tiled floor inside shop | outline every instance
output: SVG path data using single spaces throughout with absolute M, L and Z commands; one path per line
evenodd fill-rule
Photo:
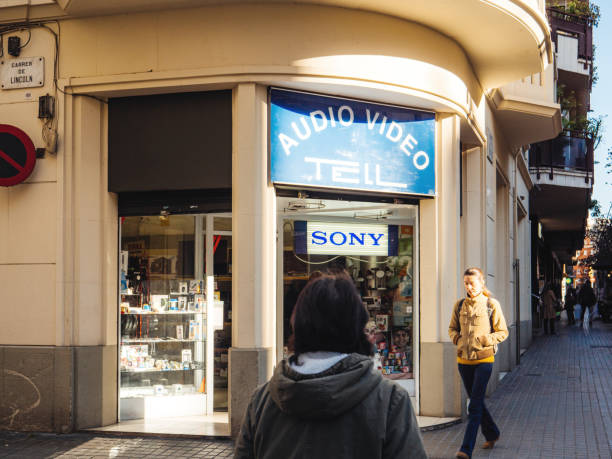
M 193 416 L 173 417 L 144 420 L 136 420 L 124 421 L 113 425 L 88 430 L 95 432 L 118 433 L 143 434 L 164 434 L 169 435 L 194 436 L 229 437 L 230 433 L 229 429 L 228 412 L 215 412 L 214 414 L 202 416 Z

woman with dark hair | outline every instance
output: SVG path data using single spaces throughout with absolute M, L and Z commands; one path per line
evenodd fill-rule
M 333 275 L 323 275 L 310 281 L 299 295 L 292 317 L 293 335 L 289 343 L 294 355 L 278 364 L 270 381 L 256 390 L 247 409 L 236 445 L 235 458 L 427 458 L 408 394 L 404 389 L 373 371 L 372 353 L 373 348 L 364 331 L 368 318 L 368 314 L 352 281 L 346 274 L 337 273 Z

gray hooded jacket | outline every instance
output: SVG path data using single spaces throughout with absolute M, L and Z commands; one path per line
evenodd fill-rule
M 315 458 L 427 458 L 408 393 L 402 388 L 374 371 L 371 359 L 359 354 L 351 354 L 324 372 L 312 375 L 301 374 L 290 368 L 287 360 L 279 363 L 270 381 L 260 387 L 254 392 L 247 410 L 236 445 L 235 458 L 280 459 Z

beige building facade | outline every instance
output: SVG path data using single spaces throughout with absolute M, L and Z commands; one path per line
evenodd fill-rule
M 447 333 L 451 307 L 463 295 L 462 272 L 469 266 L 482 266 L 488 285 L 502 305 L 511 334 L 496 356 L 495 375 L 513 370 L 531 339 L 529 191 L 532 187 L 523 146 L 556 136 L 562 126 L 555 95 L 550 34 L 542 1 L 528 0 L 446 2 L 442 1 L 387 2 L 342 0 L 287 2 L 135 1 L 115 5 L 108 2 L 32 1 L 30 6 L 18 0 L 0 5 L 0 27 L 5 40 L 4 61 L 44 56 L 43 86 L 0 90 L 0 123 L 18 127 L 30 137 L 36 147 L 47 149 L 25 183 L 0 189 L 0 311 L 0 365 L 4 391 L 0 393 L 0 428 L 65 432 L 117 423 L 121 417 L 121 310 L 124 288 L 121 284 L 122 222 L 136 215 L 123 213 L 121 203 L 129 191 L 115 191 L 109 186 L 113 112 L 117 99 L 225 91 L 231 113 L 231 148 L 214 154 L 231 156 L 230 209 L 222 209 L 231 222 L 218 236 L 231 234 L 231 255 L 227 275 L 232 314 L 225 311 L 224 325 L 231 335 L 226 370 L 200 378 L 204 393 L 211 397 L 216 378 L 227 377 L 226 395 L 231 431 L 236 432 L 252 389 L 266 381 L 283 353 L 283 251 L 277 240 L 287 198 L 307 203 L 337 199 L 412 212 L 413 217 L 413 403 L 418 414 L 437 417 L 460 416 L 464 407 L 455 351 Z M 283 189 L 271 182 L 269 172 L 269 90 L 274 87 L 435 113 L 435 193 L 428 197 L 308 187 Z M 55 97 L 55 115 L 46 121 L 37 117 L 39 97 L 48 94 Z M 24 44 L 19 57 L 7 55 L 6 37 L 19 36 Z M 215 228 L 200 220 L 211 248 Z M 170 189 L 153 182 L 148 190 L 159 196 Z M 145 155 L 134 177 L 153 167 Z M 216 163 L 200 164 L 204 177 Z M 209 189 L 197 195 L 205 202 Z M 202 126 L 202 137 L 213 135 Z

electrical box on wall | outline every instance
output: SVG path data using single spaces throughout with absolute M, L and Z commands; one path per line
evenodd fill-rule
M 19 36 L 11 36 L 9 37 L 8 38 L 8 54 L 15 57 L 18 57 L 20 53 L 21 47 L 21 41 Z
M 38 119 L 46 119 L 53 118 L 54 114 L 54 97 L 48 94 L 47 95 L 39 97 L 39 102 Z

